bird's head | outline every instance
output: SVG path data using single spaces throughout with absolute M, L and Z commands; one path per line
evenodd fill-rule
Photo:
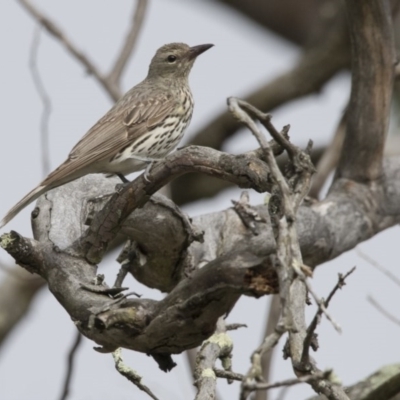
M 201 54 L 213 46 L 213 44 L 205 44 L 191 47 L 183 43 L 170 43 L 172 44 L 167 44 L 158 49 L 150 64 L 148 77 L 166 79 L 187 79 L 191 69 L 197 56 Z

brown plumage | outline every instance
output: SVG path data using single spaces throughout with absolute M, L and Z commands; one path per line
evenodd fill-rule
M 0 228 L 6 224 L 25 207 L 47 191 L 90 173 L 111 173 L 126 174 L 143 169 L 149 162 L 162 158 L 176 147 L 190 121 L 193 109 L 193 101 L 188 82 L 189 73 L 197 56 L 213 46 L 209 44 L 191 47 L 182 43 L 171 43 L 158 49 L 150 64 L 147 78 L 127 92 L 83 137 L 70 152 L 67 160 L 45 178 L 42 182 L 11 209 L 0 223 Z

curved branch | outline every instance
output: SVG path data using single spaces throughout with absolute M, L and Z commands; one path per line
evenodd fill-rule
M 259 159 L 245 154 L 237 156 L 227 154 L 208 148 L 191 146 L 173 153 L 157 164 L 151 171 L 150 182 L 145 179 L 143 174 L 126 186 L 119 192 L 115 193 L 101 212 L 97 213 L 89 229 L 84 236 L 75 246 L 77 251 L 85 256 L 90 262 L 95 263 L 100 261 L 109 243 L 116 235 L 121 224 L 132 211 L 146 203 L 150 196 L 166 184 L 182 174 L 190 172 L 200 172 L 232 182 L 240 187 L 251 188 L 264 193 L 270 188 L 268 167 Z
M 346 0 L 348 14 L 352 56 L 352 88 L 348 111 L 347 126 L 343 147 L 337 170 L 337 176 L 361 182 L 366 182 L 378 179 L 382 173 L 382 165 L 384 146 L 388 125 L 394 78 L 395 55 L 390 6 L 388 1 L 375 0 L 361 3 L 356 0 Z
M 71 316 L 82 333 L 111 351 L 119 346 L 151 354 L 176 353 L 198 345 L 213 332 L 217 318 L 231 309 L 241 294 L 259 295 L 277 292 L 277 279 L 274 267 L 261 261 L 276 249 L 266 205 L 256 208 L 263 221 L 257 222 L 259 235 L 255 235 L 245 227 L 236 212 L 232 209 L 196 218 L 192 221 L 197 229 L 204 231 L 204 243 L 193 242 L 187 250 L 191 265 L 208 264 L 178 283 L 170 293 L 160 302 L 147 299 L 126 299 L 115 305 L 113 300 L 101 293 L 95 293 L 85 290 L 81 284 L 92 285 L 96 277 L 96 267 L 82 259 L 59 250 L 68 247 L 81 235 L 86 205 L 84 197 L 93 194 L 109 194 L 116 182 L 98 175 L 90 175 L 50 192 L 40 200 L 47 208 L 40 205 L 33 223 L 40 227 L 39 220 L 43 220 L 49 240 L 42 235 L 41 242 L 23 239 L 16 235 L 2 235 L 1 245 L 27 268 L 41 273 L 46 279 L 50 289 Z M 296 220 L 304 262 L 313 266 L 335 257 L 386 228 L 400 222 L 400 159 L 392 159 L 385 164 L 385 177 L 380 188 L 353 183 L 346 180 L 338 180 L 325 200 L 301 206 Z M 125 223 L 143 232 L 152 232 L 151 240 L 157 240 L 157 229 L 153 229 L 157 213 L 155 203 L 135 211 Z M 151 251 L 162 255 L 163 249 L 153 246 Z M 140 224 L 135 223 L 136 213 L 140 214 Z M 146 254 L 149 259 L 156 258 L 156 254 Z M 151 265 L 144 264 L 142 269 L 151 269 Z M 219 240 L 222 234 L 225 240 Z

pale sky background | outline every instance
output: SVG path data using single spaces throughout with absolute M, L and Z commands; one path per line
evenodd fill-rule
M 191 75 L 191 85 L 196 103 L 194 115 L 187 138 L 208 120 L 226 107 L 226 98 L 233 95 L 241 97 L 266 81 L 289 69 L 299 54 L 295 47 L 226 8 L 208 1 L 192 0 L 152 0 L 144 27 L 135 52 L 123 79 L 124 91 L 144 78 L 150 60 L 158 46 L 169 42 L 182 41 L 192 45 L 212 42 L 216 46 L 198 59 Z M 326 296 L 335 284 L 338 272 L 346 272 L 356 264 L 357 270 L 349 279 L 346 287 L 335 296 L 330 309 L 344 330 L 340 336 L 325 319 L 318 329 L 321 350 L 314 354 L 320 368 L 333 368 L 344 384 L 353 384 L 386 364 L 399 362 L 398 337 L 400 328 L 377 312 L 365 299 L 370 293 L 393 313 L 398 312 L 398 290 L 396 286 L 352 251 L 318 268 L 312 283 L 320 296 Z M 1 185 L 0 216 L 41 180 L 39 127 L 42 105 L 34 86 L 28 67 L 29 52 L 35 25 L 32 19 L 15 1 L 3 0 L 0 4 L 0 46 L 1 52 L 0 97 L 2 127 L 0 153 Z M 66 356 L 74 336 L 74 327 L 67 314 L 45 288 L 36 298 L 28 315 L 0 350 L 0 399 L 5 400 L 53 400 L 59 397 L 66 367 Z M 53 106 L 50 124 L 51 167 L 55 167 L 63 161 L 75 143 L 110 107 L 111 101 L 95 80 L 86 74 L 82 66 L 69 56 L 59 43 L 43 33 L 39 52 L 39 67 Z M 107 71 L 118 52 L 132 14 L 132 0 L 113 1 L 109 0 L 62 1 L 36 0 L 36 4 L 57 22 L 72 40 L 94 60 L 101 70 Z M 310 137 L 317 144 L 326 143 L 331 135 L 348 97 L 349 77 L 343 74 L 331 82 L 321 93 L 283 107 L 273 113 L 276 127 L 291 123 L 291 138 L 297 144 L 305 144 Z M 91 350 L 94 344 L 86 339 L 79 350 L 70 400 L 135 399 L 140 400 L 149 398 L 115 371 L 111 355 L 104 355 Z M 143 376 L 143 381 L 161 400 L 186 400 L 194 398 L 194 388 L 183 356 L 173 356 L 178 366 L 168 374 L 161 372 L 152 359 L 142 354 L 123 350 L 125 361 Z M 251 352 L 261 342 L 268 297 L 257 300 L 242 297 L 227 321 L 245 323 L 249 328 L 231 332 L 235 345 L 233 363 L 234 372 L 247 372 Z M 360 245 L 362 250 L 396 273 L 399 228 L 395 227 Z M 211 200 L 199 202 L 184 208 L 193 216 L 231 207 L 231 198 L 238 198 L 240 191 L 232 188 Z M 283 339 L 274 354 L 273 381 L 293 377 L 290 362 L 281 359 Z M 226 145 L 227 151 L 238 152 L 257 147 L 250 133 L 243 130 Z M 12 229 L 31 237 L 29 217 L 33 204 L 12 221 L 4 231 Z M 114 253 L 101 264 L 100 270 L 112 282 L 118 268 Z M 305 384 L 288 390 L 285 400 L 303 399 L 314 394 Z M 219 379 L 218 388 L 223 399 L 235 399 L 238 395 L 239 384 L 228 385 Z M 145 297 L 160 298 L 160 293 L 137 284 L 130 278 L 129 285 Z M 10 265 L 13 261 L 1 250 L 0 262 Z M 251 200 L 255 205 L 262 200 L 262 196 L 252 192 Z M 310 307 L 308 318 L 312 317 L 316 307 Z

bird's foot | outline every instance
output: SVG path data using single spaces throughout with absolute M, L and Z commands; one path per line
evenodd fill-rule
M 151 161 L 147 166 L 144 173 L 144 178 L 146 182 L 150 183 L 151 181 L 150 177 L 149 175 L 154 163 L 154 161 Z
M 144 174 L 144 178 L 149 184 L 151 181 L 150 177 L 149 175 L 151 170 L 156 163 L 162 160 L 163 159 L 155 158 L 151 158 L 153 159 L 148 159 L 148 164 L 145 170 Z
M 116 192 L 119 193 L 120 193 L 127 184 L 131 183 L 124 175 L 120 173 L 116 173 L 115 175 L 119 177 L 121 179 L 122 183 L 116 185 L 115 188 Z
M 95 279 L 93 283 L 86 283 L 88 284 L 80 283 L 81 288 L 87 291 L 94 293 L 106 295 L 112 298 L 119 298 L 122 292 L 130 288 L 126 287 L 109 287 L 104 281 L 104 274 L 98 274 Z

